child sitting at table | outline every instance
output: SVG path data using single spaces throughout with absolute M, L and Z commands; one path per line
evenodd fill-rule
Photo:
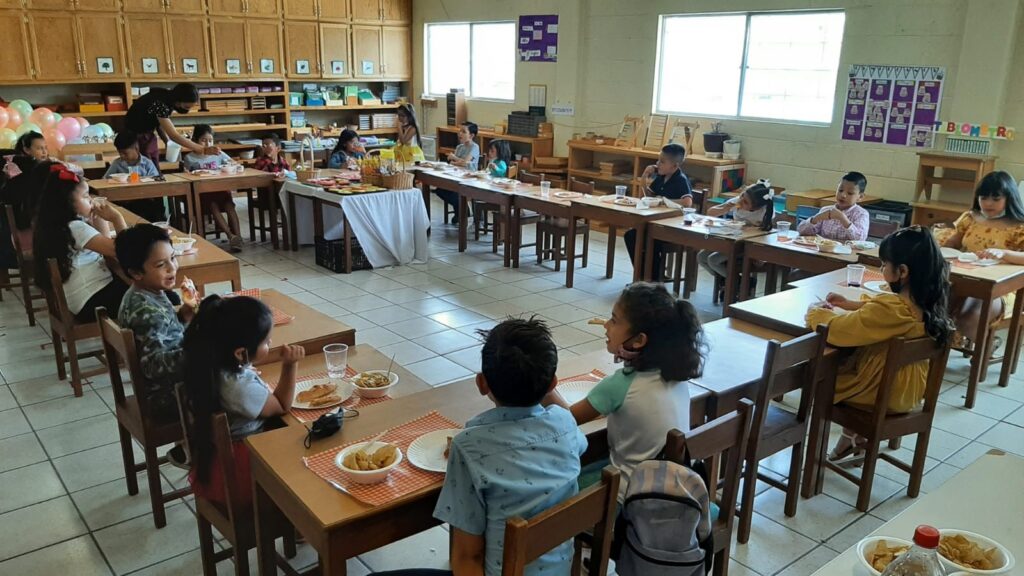
M 861 172 L 850 172 L 843 176 L 837 188 L 835 197 L 836 201 L 835 205 L 823 207 L 816 215 L 800 223 L 797 230 L 801 235 L 812 236 L 821 236 L 828 239 L 840 241 L 862 241 L 867 239 L 870 222 L 870 214 L 857 203 L 863 199 L 867 183 L 866 177 Z
M 177 259 L 168 234 L 164 229 L 150 224 L 138 224 L 119 233 L 115 241 L 116 254 L 123 271 L 130 277 L 131 283 L 124 295 L 117 316 L 117 322 L 122 328 L 132 330 L 136 344 L 136 351 L 142 373 L 149 383 L 149 405 L 152 416 L 162 422 L 177 421 L 179 413 L 174 388 L 176 384 L 184 380 L 184 352 L 182 346 L 185 326 L 193 317 L 196 296 L 193 287 L 182 285 L 188 304 L 175 308 L 181 301 L 173 291 L 177 284 Z M 188 470 L 188 457 L 181 444 L 177 444 L 167 454 L 168 462 L 177 467 Z
M 211 214 L 218 230 L 226 234 L 229 239 L 229 245 L 232 252 L 240 252 L 243 246 L 238 219 L 231 191 L 224 191 L 200 194 L 204 214 Z M 225 165 L 233 164 L 234 160 L 222 151 L 216 155 L 204 155 L 191 152 L 183 158 L 184 166 L 187 171 L 204 170 L 218 170 Z M 214 132 L 211 126 L 204 124 L 198 124 L 193 127 L 192 140 L 198 144 L 207 148 L 214 147 Z
M 256 160 L 253 169 L 283 175 L 291 169 L 287 160 L 281 152 L 280 137 L 274 133 L 270 133 L 262 136 L 260 155 Z
M 293 345 L 285 346 L 282 355 L 281 375 L 274 391 L 270 391 L 253 365 L 267 357 L 271 345 L 270 334 L 273 323 L 271 310 L 257 299 L 244 296 L 225 298 L 210 296 L 203 300 L 184 334 L 186 401 L 194 422 L 191 444 L 193 468 L 188 478 L 196 494 L 217 502 L 225 502 L 224 479 L 216 463 L 212 428 L 212 416 L 221 411 L 227 414 L 234 456 L 236 485 L 230 487 L 245 502 L 251 502 L 249 454 L 243 438 L 263 431 L 267 420 L 287 413 L 292 406 L 296 376 L 296 363 L 306 355 L 302 347 Z
M 113 174 L 136 174 L 140 177 L 152 177 L 159 176 L 160 172 L 150 159 L 140 154 L 136 134 L 128 131 L 122 131 L 114 138 L 114 145 L 118 152 L 118 158 L 112 161 L 103 178 L 108 178 Z
M 691 303 L 675 299 L 661 284 L 633 283 L 622 292 L 604 325 L 607 351 L 624 362 L 624 367 L 599 382 L 583 400 L 569 406 L 557 391 L 548 394 L 543 404 L 557 404 L 569 409 L 579 425 L 606 415 L 610 461 L 623 475 L 618 498 L 622 502 L 632 470 L 641 462 L 657 457 L 664 447 L 667 434 L 671 429 L 689 430 L 690 401 L 687 380 L 701 375 L 707 348 L 701 323 Z M 602 463 L 589 466 L 580 480 L 581 488 L 597 481 Z
M 496 139 L 489 142 L 487 153 L 487 164 L 486 169 L 492 177 L 504 178 L 507 177 L 509 165 L 511 161 L 511 149 L 508 141 L 501 139 Z
M 663 147 L 656 164 L 646 167 L 641 177 L 643 183 L 645 196 L 655 196 L 667 198 L 675 201 L 683 207 L 691 207 L 693 202 L 692 189 L 688 178 L 682 171 L 682 165 L 685 159 L 685 148 L 678 144 L 670 144 Z M 633 261 L 636 241 L 636 229 L 629 229 L 624 233 L 623 240 L 633 266 L 643 265 L 644 258 L 638 263 Z M 664 243 L 658 240 L 655 245 L 654 263 L 655 267 L 661 259 Z M 662 271 L 658 270 L 652 276 L 659 281 Z
M 729 215 L 736 221 L 741 221 L 750 226 L 757 226 L 764 231 L 771 230 L 774 217 L 774 192 L 768 181 L 760 181 L 745 188 L 740 194 L 717 206 L 712 207 L 707 210 L 708 215 L 717 217 Z M 702 267 L 713 275 L 723 279 L 727 276 L 728 264 L 728 257 L 723 253 L 706 250 L 701 250 L 698 254 L 698 262 Z M 751 278 L 752 287 L 755 279 Z
M 854 348 L 853 354 L 842 363 L 836 377 L 833 403 L 846 403 L 865 410 L 872 411 L 883 376 L 889 340 L 896 337 L 917 338 L 928 336 L 945 345 L 950 339 L 954 328 L 949 313 L 949 265 L 944 259 L 936 242 L 927 228 L 913 226 L 896 231 L 882 241 L 879 251 L 882 273 L 892 292 L 856 301 L 849 300 L 839 294 L 829 293 L 824 304 L 808 308 L 806 316 L 807 327 L 813 329 L 822 324 L 828 324 L 828 345 L 844 348 Z M 920 362 L 903 368 L 898 372 L 887 409 L 894 413 L 906 413 L 918 406 L 923 398 L 927 381 L 928 362 Z M 837 444 L 827 457 L 835 462 L 863 450 L 864 439 L 856 437 L 851 431 L 844 430 Z M 851 312 L 838 315 L 832 308 L 841 308 Z
M 454 153 L 450 153 L 447 158 L 450 164 L 470 170 L 475 171 L 479 169 L 479 161 L 480 151 L 479 146 L 475 140 L 478 134 L 478 126 L 472 122 L 466 122 L 462 124 L 457 135 L 459 142 L 455 149 Z
M 356 131 L 350 129 L 346 129 L 341 132 L 336 145 L 331 154 L 328 161 L 328 168 L 333 169 L 347 169 L 352 170 L 359 169 L 356 161 L 365 158 L 365 152 Z

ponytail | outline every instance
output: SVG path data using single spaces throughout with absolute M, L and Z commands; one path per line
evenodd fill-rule
M 883 239 L 879 249 L 879 256 L 882 261 L 897 267 L 904 264 L 909 270 L 908 284 L 911 299 L 921 309 L 926 332 L 932 338 L 942 345 L 947 344 L 954 329 L 948 308 L 950 282 L 949 277 L 949 264 L 941 254 L 941 250 L 928 228 L 919 226 L 913 226 L 896 231 Z

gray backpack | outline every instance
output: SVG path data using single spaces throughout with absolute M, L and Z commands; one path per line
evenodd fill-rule
M 713 549 L 709 497 L 704 479 L 693 469 L 666 460 L 649 460 L 639 464 L 630 477 L 624 502 L 617 517 L 612 548 L 617 572 L 620 576 L 703 576 L 710 571 Z

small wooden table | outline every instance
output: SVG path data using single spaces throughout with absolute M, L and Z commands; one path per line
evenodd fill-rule
M 633 281 L 641 280 L 643 264 L 641 256 L 643 249 L 646 245 L 646 235 L 649 222 L 670 218 L 679 213 L 677 209 L 661 206 L 642 210 L 634 206 L 622 206 L 609 202 L 603 202 L 600 196 L 586 196 L 571 200 L 572 216 L 569 220 L 567 238 L 573 240 L 566 242 L 567 261 L 571 263 L 575 260 L 576 219 L 594 220 L 604 222 L 608 227 L 608 240 L 606 264 L 606 278 L 612 278 L 614 271 L 615 250 L 617 235 L 617 228 L 636 229 L 636 239 L 633 258 L 634 266 Z M 566 286 L 572 288 L 574 266 L 567 267 Z
M 783 269 L 783 288 L 787 283 L 788 271 L 794 269 L 820 274 L 843 268 L 850 264 L 857 264 L 859 256 L 855 250 L 852 254 L 839 254 L 816 251 L 811 248 L 797 244 L 792 241 L 780 242 L 777 232 L 749 240 L 744 247 L 741 294 L 743 299 L 749 298 L 749 276 L 753 263 L 757 261 L 764 262 L 768 267 L 766 286 L 766 294 L 775 293 L 776 277 L 779 268 Z
M 804 287 L 785 291 L 733 304 L 729 310 L 729 316 L 794 336 L 802 335 L 813 331 L 806 326 L 805 318 L 808 307 L 822 301 L 827 294 L 826 290 Z M 837 286 L 828 289 L 852 299 L 859 298 L 860 289 Z
M 145 199 L 161 199 L 165 197 L 184 197 L 186 204 L 186 218 L 192 220 L 194 213 L 194 209 L 190 182 L 177 175 L 169 174 L 163 176 L 163 180 L 155 180 L 146 182 L 128 183 L 122 183 L 109 179 L 101 179 L 89 180 L 89 186 L 93 193 L 106 198 L 116 203 Z M 176 203 L 172 203 L 172 212 L 173 216 L 179 216 Z M 178 225 L 183 227 L 184 223 L 178 218 Z
M 240 189 L 255 188 L 268 188 L 268 207 L 270 211 L 272 244 L 276 247 L 278 243 L 277 220 L 277 201 L 273 189 L 275 178 L 275 174 L 246 167 L 240 174 L 195 175 L 184 172 L 179 176 L 191 182 L 195 215 L 196 228 L 202 233 L 204 226 L 202 200 L 202 194 L 217 192 L 229 192 Z
M 355 329 L 275 290 L 270 290 L 261 290 L 261 301 L 293 317 L 291 322 L 273 328 L 270 335 L 274 345 L 268 357 L 263 363 L 277 362 L 285 345 L 293 344 L 302 346 L 308 355 L 322 352 L 323 346 L 333 343 L 342 343 L 355 346 Z

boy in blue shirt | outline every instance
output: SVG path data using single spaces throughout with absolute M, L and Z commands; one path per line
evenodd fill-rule
M 160 175 L 159 171 L 150 159 L 140 154 L 136 134 L 128 131 L 122 131 L 115 136 L 114 145 L 118 152 L 119 157 L 112 161 L 103 178 L 108 178 L 113 174 L 128 174 L 135 173 L 142 177 L 155 177 Z

